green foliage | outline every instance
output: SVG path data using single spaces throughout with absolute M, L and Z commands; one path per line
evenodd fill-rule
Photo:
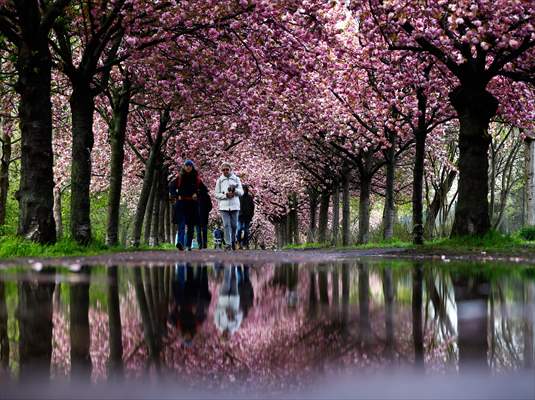
M 502 234 L 496 231 L 491 231 L 482 236 L 468 236 L 449 238 L 437 240 L 430 242 L 425 245 L 426 249 L 440 248 L 456 250 L 511 250 L 520 247 L 525 247 L 527 243 L 516 237 Z
M 87 246 L 83 246 L 68 238 L 63 239 L 52 245 L 42 245 L 14 236 L 0 237 L 0 259 L 19 257 L 54 257 L 83 255 L 87 256 L 108 253 L 127 251 L 137 251 L 163 249 L 174 249 L 174 246 L 168 244 L 157 247 L 142 246 L 135 248 L 120 246 L 111 247 L 106 245 L 103 241 L 94 240 Z
M 535 241 L 535 226 L 529 226 L 521 229 L 518 234 L 520 238 L 521 238 L 527 241 Z

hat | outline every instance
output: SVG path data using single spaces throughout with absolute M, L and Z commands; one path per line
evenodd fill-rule
M 192 160 L 189 159 L 185 161 L 184 164 L 186 166 L 190 166 L 194 167 L 194 164 Z

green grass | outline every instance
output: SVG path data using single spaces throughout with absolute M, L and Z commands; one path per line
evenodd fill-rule
M 441 251 L 446 252 L 477 252 L 486 251 L 496 253 L 501 253 L 512 254 L 517 253 L 535 252 L 535 241 L 528 241 L 521 238 L 518 234 L 514 235 L 505 235 L 492 231 L 483 236 L 475 237 L 468 236 L 464 237 L 439 239 L 427 242 L 423 245 L 419 246 L 403 240 L 395 239 L 384 241 L 378 241 L 365 244 L 357 244 L 349 246 L 338 246 L 334 247 L 327 243 L 306 243 L 298 245 L 290 245 L 285 247 L 285 249 L 335 249 L 339 250 L 356 249 L 399 248 L 423 252 L 421 253 L 437 252 Z
M 19 257 L 50 257 L 73 256 L 87 256 L 118 252 L 131 251 L 139 251 L 160 249 L 174 249 L 174 246 L 170 244 L 165 244 L 158 247 L 141 246 L 137 248 L 121 246 L 107 246 L 103 241 L 95 240 L 87 246 L 83 246 L 70 239 L 63 239 L 52 245 L 42 245 L 14 236 L 7 236 L 0 239 L 0 259 L 14 258 Z

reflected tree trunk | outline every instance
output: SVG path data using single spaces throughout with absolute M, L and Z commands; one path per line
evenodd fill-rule
M 0 274 L 0 378 L 9 371 L 9 358 L 10 348 L 8 334 L 8 318 L 6 301 L 5 284 L 2 280 L 2 276 Z
M 80 282 L 71 283 L 70 288 L 70 338 L 71 348 L 70 352 L 71 360 L 71 378 L 86 380 L 90 380 L 92 365 L 90 354 L 90 339 L 89 316 L 88 317 L 89 308 L 90 268 L 84 265 L 79 273 Z
M 413 339 L 415 362 L 416 367 L 423 368 L 424 364 L 423 324 L 423 311 L 422 307 L 423 303 L 423 267 L 421 263 L 416 263 L 413 268 L 412 281 L 412 323 Z
M 457 306 L 457 318 L 459 361 L 459 368 L 462 369 L 468 367 L 488 368 L 487 358 L 488 346 L 487 334 L 488 318 L 488 304 L 490 289 L 490 284 L 487 278 L 481 274 L 468 276 L 467 274 L 458 273 L 453 275 L 452 279 L 454 286 L 455 299 Z M 478 266 L 474 265 L 474 267 L 484 268 L 482 266 Z
M 318 274 L 320 302 L 323 305 L 328 305 L 329 303 L 328 286 L 328 274 L 327 270 L 325 266 L 321 267 L 320 268 Z
M 145 341 L 149 350 L 150 362 L 154 363 L 159 370 L 160 362 L 160 351 L 159 342 L 154 332 L 147 300 L 145 295 L 145 291 L 143 283 L 141 268 L 139 267 L 134 267 L 133 269 L 135 290 L 142 321 Z
M 369 283 L 369 275 L 368 266 L 359 263 L 358 267 L 359 273 L 358 281 L 359 293 L 359 320 L 360 340 L 361 344 L 368 344 L 371 340 L 371 327 L 369 311 L 370 292 Z
M 37 377 L 49 380 L 52 349 L 52 334 L 53 294 L 54 290 L 53 275 L 53 269 L 38 273 L 34 273 L 26 280 L 18 283 L 18 303 L 17 316 L 19 323 L 19 348 L 20 380 L 25 381 Z
M 349 314 L 349 301 L 350 283 L 349 264 L 345 263 L 342 266 L 342 316 L 341 320 L 343 328 L 347 331 Z
M 392 267 L 385 267 L 383 274 L 383 290 L 385 305 L 385 334 L 386 332 L 385 354 L 387 358 L 392 358 L 395 346 L 394 329 L 394 288 L 392 272 Z
M 532 369 L 534 366 L 534 333 L 535 311 L 535 283 L 529 281 L 524 283 L 525 287 L 524 304 L 524 330 L 523 334 L 524 336 L 524 364 L 525 368 Z
M 333 265 L 332 274 L 331 272 L 332 282 L 332 302 L 333 306 L 337 309 L 339 304 L 339 276 L 338 265 Z
M 315 317 L 317 313 L 318 297 L 317 298 L 316 283 L 316 274 L 312 267 L 309 273 L 309 314 L 311 317 Z
M 123 374 L 123 360 L 122 327 L 120 311 L 119 293 L 118 289 L 119 285 L 118 270 L 118 266 L 111 266 L 107 269 L 108 287 L 108 314 L 109 342 L 110 348 L 108 364 L 108 376 L 115 378 L 120 378 Z

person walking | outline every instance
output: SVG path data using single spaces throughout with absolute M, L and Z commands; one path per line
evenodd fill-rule
M 198 201 L 199 189 L 201 182 L 199 174 L 191 160 L 186 160 L 177 178 L 170 186 L 171 199 L 175 199 L 175 220 L 177 224 L 177 236 L 176 247 L 180 250 L 191 250 L 192 243 L 195 230 L 195 226 L 199 223 L 199 208 Z
M 244 195 L 239 198 L 240 202 L 240 208 L 238 220 L 238 234 L 237 241 L 240 248 L 245 248 L 249 249 L 249 235 L 251 222 L 254 215 L 255 205 L 253 200 L 253 196 L 249 192 L 249 186 L 244 183 L 243 188 Z
M 201 180 L 199 187 L 198 201 L 199 207 L 199 222 L 197 226 L 197 241 L 200 249 L 206 249 L 208 242 L 208 223 L 210 211 L 212 210 L 212 203 L 208 189 L 205 184 Z
M 225 161 L 221 166 L 221 171 L 222 175 L 217 179 L 215 190 L 215 196 L 218 201 L 219 209 L 223 222 L 225 237 L 225 249 L 227 250 L 231 249 L 235 250 L 235 244 L 237 229 L 238 214 L 240 209 L 240 204 L 239 197 L 243 195 L 243 188 L 240 180 L 232 171 L 231 165 Z

